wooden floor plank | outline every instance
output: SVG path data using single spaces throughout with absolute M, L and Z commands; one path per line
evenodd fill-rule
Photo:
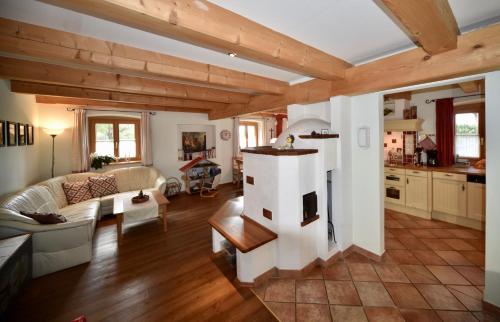
M 106 218 L 99 223 L 94 238 L 93 262 L 55 273 L 33 280 L 11 306 L 8 321 L 69 321 L 83 314 L 90 321 L 276 321 L 276 319 L 249 289 L 241 288 L 234 283 L 236 272 L 224 258 L 211 256 L 211 232 L 208 220 L 226 200 L 239 196 L 234 185 L 222 185 L 216 198 L 202 199 L 197 196 L 180 195 L 172 198 L 168 211 L 168 232 L 164 232 L 160 221 L 153 221 L 136 226 L 124 227 L 122 242 L 118 247 L 116 237 L 116 224 L 114 218 Z

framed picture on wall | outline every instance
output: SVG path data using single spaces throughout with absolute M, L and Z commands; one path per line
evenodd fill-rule
M 17 123 L 17 127 L 18 145 L 21 146 L 26 145 L 26 129 L 25 124 L 19 123 Z
M 26 128 L 27 144 L 29 145 L 33 145 L 34 143 L 34 129 L 33 125 L 27 124 L 26 123 Z
M 5 124 L 5 121 L 1 120 L 0 121 L 0 147 L 4 147 L 6 144 Z
M 6 124 L 6 133 L 7 145 L 9 146 L 13 146 L 17 145 L 17 127 L 16 123 L 7 121 Z

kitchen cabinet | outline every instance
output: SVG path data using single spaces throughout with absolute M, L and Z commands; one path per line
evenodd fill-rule
M 484 221 L 485 213 L 485 185 L 480 183 L 467 182 L 467 189 L 468 190 L 467 197 L 467 217 L 471 219 L 477 220 Z
M 427 174 L 425 177 L 423 176 L 408 175 L 407 172 L 406 179 L 406 207 L 414 208 L 426 211 L 428 208 L 428 185 Z
M 449 173 L 433 172 L 433 211 L 435 211 L 451 215 L 466 217 L 467 213 L 467 184 L 465 175 Z

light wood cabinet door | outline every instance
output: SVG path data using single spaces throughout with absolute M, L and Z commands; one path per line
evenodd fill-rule
M 413 176 L 406 176 L 406 207 L 409 207 L 427 211 L 428 207 L 428 196 L 427 177 Z
M 433 210 L 447 214 L 465 217 L 467 212 L 467 189 L 466 182 L 456 181 L 452 180 L 438 179 L 434 178 L 433 183 Z
M 485 213 L 485 185 L 477 183 L 469 182 L 467 185 L 468 192 L 467 195 L 467 217 L 477 220 L 484 221 Z

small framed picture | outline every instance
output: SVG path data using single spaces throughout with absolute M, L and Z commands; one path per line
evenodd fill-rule
M 21 146 L 26 145 L 26 129 L 25 124 L 19 123 L 17 123 L 17 129 L 18 141 L 18 145 Z
M 321 129 L 321 134 L 329 134 L 329 130 L 327 129 Z
M 29 145 L 33 145 L 34 143 L 34 129 L 33 125 L 27 124 L 26 123 L 26 128 L 27 144 Z
M 16 123 L 7 121 L 6 124 L 6 128 L 7 134 L 6 132 L 7 144 L 9 146 L 16 146 L 17 144 L 17 127 Z
M 0 121 L 0 147 L 4 147 L 6 144 L 5 124 L 5 121 L 1 120 Z

